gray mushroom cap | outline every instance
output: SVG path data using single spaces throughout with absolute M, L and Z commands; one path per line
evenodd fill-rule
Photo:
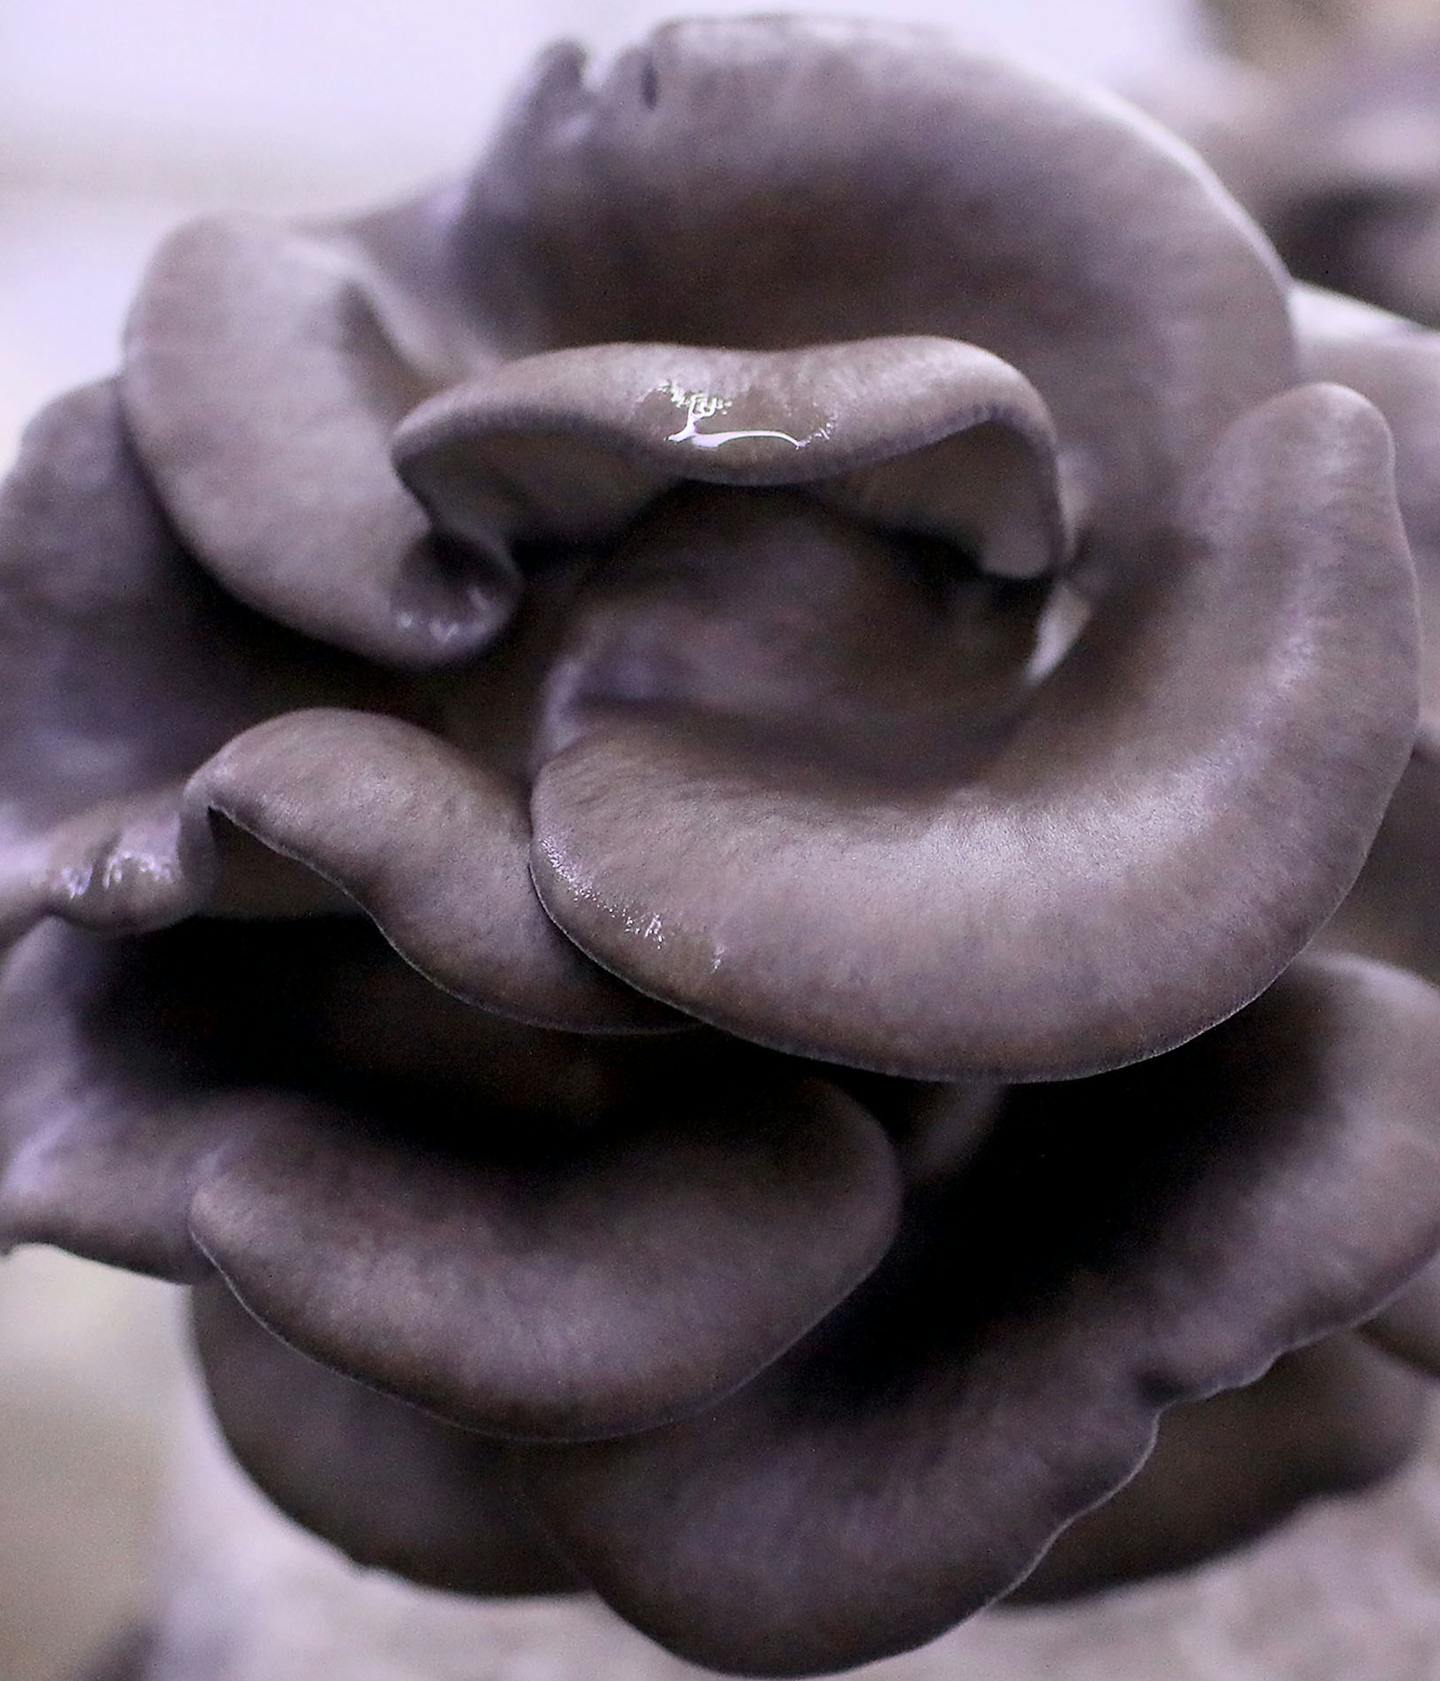
M 1013 1589 L 1061 1532 L 1142 1465 L 1162 1411 L 1258 1381 L 1276 1358 L 1345 1363 L 1331 1336 L 1371 1320 L 1365 1364 L 1440 1244 L 1435 1101 L 1440 993 L 1383 962 L 1301 955 L 1368 865 L 1350 919 L 1413 792 L 1420 640 L 1409 541 L 1434 511 L 1402 425 L 1399 473 L 1382 413 L 1315 361 L 1266 245 L 1192 157 L 1126 109 L 904 31 L 767 18 L 670 26 L 592 85 L 574 49 L 550 52 L 474 178 L 373 216 L 297 229 L 226 220 L 181 230 L 159 253 L 134 311 L 120 380 L 67 397 L 35 422 L 0 509 L 0 1238 L 50 1243 L 196 1285 L 197 1338 L 223 1427 L 263 1487 L 358 1558 L 468 1591 L 542 1591 L 582 1580 L 667 1646 L 721 1668 L 796 1674 L 900 1650 Z M 1403 1452 L 1409 1379 L 1396 1368 L 1357 1447 L 1357 1466 Z M 337 1442 L 329 1471 L 275 1415 L 292 1391 Z M 344 1473 L 365 1463 L 434 1497 L 375 1506 Z M 1163 1492 L 1135 1563 L 1172 1556 Z M 1216 1545 L 1244 1526 L 1217 1490 Z
M 1339 1334 L 1286 1355 L 1256 1383 L 1165 1413 L 1153 1452 L 1125 1488 L 1064 1531 L 1036 1569 L 1003 1604 L 1018 1607 L 1057 1602 L 1192 1567 L 1255 1538 L 1284 1521 L 1310 1500 L 1368 1490 L 1403 1467 L 1423 1439 L 1432 1393 L 1428 1384 L 1353 1334 Z
M 1169 99 L 1178 127 L 1192 137 L 1273 241 L 1289 269 L 1302 281 L 1367 301 L 1433 326 L 1440 325 L 1440 56 L 1440 32 L 1416 16 L 1417 27 L 1374 30 L 1335 44 L 1299 69 L 1235 75 L 1221 66 L 1187 108 Z
M 1017 1089 L 970 1170 L 911 1207 L 898 1245 L 865 1287 L 788 1356 L 722 1406 L 658 1433 L 598 1444 L 529 1450 L 527 1486 L 538 1513 L 585 1577 L 633 1623 L 694 1662 L 752 1674 L 814 1674 L 921 1643 L 1022 1580 L 1059 1528 L 1127 1480 L 1149 1452 L 1161 1408 L 1255 1379 L 1278 1353 L 1359 1317 L 1351 1290 L 1378 1259 L 1374 1226 L 1417 1212 L 1417 1241 L 1379 1290 L 1391 1294 L 1438 1235 L 1432 1190 L 1436 1072 L 1419 1042 L 1433 1031 L 1436 996 L 1424 982 L 1349 960 L 1299 964 L 1251 1009 L 1181 1052 L 1089 1081 Z

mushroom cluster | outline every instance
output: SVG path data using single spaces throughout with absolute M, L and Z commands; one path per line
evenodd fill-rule
M 1121 103 L 892 27 L 770 18 L 667 26 L 592 82 L 576 49 L 549 51 L 472 178 L 361 219 L 292 227 L 228 218 L 181 228 L 156 255 L 131 318 L 119 378 L 61 399 L 32 424 L 0 506 L 0 1232 L 193 1285 L 195 1339 L 217 1417 L 239 1460 L 282 1507 L 360 1561 L 472 1595 L 592 1590 L 657 1642 L 713 1669 L 771 1675 L 832 1671 L 918 1644 L 1002 1596 L 1057 1597 L 1185 1563 L 1262 1530 L 1311 1494 L 1373 1482 L 1413 1448 L 1440 1339 L 1440 993 L 1426 861 L 1440 787 L 1411 551 L 1432 571 L 1440 492 L 1420 443 L 1440 398 L 1436 340 L 1294 289 L 1261 236 L 1193 155 Z
M 1297 279 L 1363 299 L 1433 327 L 1440 326 L 1440 28 L 1384 28 L 1384 8 L 1378 17 L 1354 25 L 1337 40 L 1315 46 L 1299 66 L 1244 67 L 1221 60 L 1186 77 L 1186 86 L 1162 91 L 1158 104 L 1207 156 L 1271 239 Z

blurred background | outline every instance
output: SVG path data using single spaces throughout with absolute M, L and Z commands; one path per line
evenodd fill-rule
M 125 0 L 4 0 L 0 7 L 0 461 L 8 458 L 25 417 L 49 396 L 112 368 L 122 316 L 147 253 L 170 225 L 196 212 L 229 207 L 291 213 L 380 199 L 463 165 L 486 133 L 502 98 L 540 44 L 572 35 L 607 53 L 667 12 L 651 0 L 540 0 L 524 9 L 447 0 Z M 39 1250 L 0 1262 L 0 1681 L 59 1681 L 145 1600 L 173 1423 L 184 1402 L 184 1355 L 170 1290 Z M 978 1681 L 1101 1681 L 1433 1681 L 1440 1673 L 1440 1474 L 1430 1465 L 1368 1503 L 1306 1516 L 1266 1554 L 1063 1618 L 1023 1616 L 964 1631 L 913 1673 Z M 874 0 L 867 6 L 793 7 L 927 20 L 1121 87 L 1188 86 L 1199 52 L 1223 30 L 1258 64 L 1289 63 L 1345 27 L 1356 0 L 1218 0 L 1208 18 L 1185 0 Z M 515 1655 L 530 1637 L 511 1633 L 507 1655 L 461 1665 L 466 1681 L 638 1674 L 649 1660 L 620 1645 L 577 1659 L 572 1634 L 553 1635 L 573 1666 Z M 335 1676 L 291 1656 L 254 1681 Z M 418 1678 L 418 1670 L 360 1666 L 342 1675 Z M 750 12 L 752 4 L 702 1 L 686 12 Z M 264 1518 L 238 1504 L 225 1510 L 239 1530 Z M 1416 12 L 1422 0 L 1387 0 L 1395 14 Z

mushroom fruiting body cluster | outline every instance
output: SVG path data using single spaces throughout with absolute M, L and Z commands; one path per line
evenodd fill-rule
M 1367 8 L 1357 8 L 1358 18 L 1340 39 L 1316 46 L 1300 66 L 1260 69 L 1221 58 L 1191 66 L 1183 82 L 1154 90 L 1157 106 L 1198 146 L 1270 238 L 1296 279 L 1370 302 L 1432 327 L 1440 326 L 1440 28 L 1402 27 Z
M 1189 1562 L 1272 1524 L 1309 1493 L 1372 1482 L 1413 1448 L 1438 1339 L 1424 1269 L 1440 1247 L 1440 997 L 1426 981 L 1427 852 L 1436 797 L 1428 667 L 1408 533 L 1436 520 L 1423 428 L 1440 388 L 1432 339 L 1294 289 L 1267 244 L 1193 156 L 1127 107 L 919 34 L 865 24 L 771 19 L 670 25 L 592 82 L 577 49 L 547 52 L 472 178 L 361 219 L 287 227 L 233 217 L 181 228 L 146 274 L 117 380 L 64 397 L 34 422 L 0 501 L 0 1232 L 186 1282 L 215 1413 L 239 1459 L 281 1506 L 361 1561 L 472 1594 L 594 1590 L 646 1634 L 703 1665 L 761 1675 L 829 1671 L 918 1644 L 1003 1595 L 1060 1596 Z

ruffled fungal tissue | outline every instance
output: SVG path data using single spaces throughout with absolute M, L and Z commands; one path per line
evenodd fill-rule
M 1339 40 L 1316 47 L 1301 66 L 1247 65 L 1221 59 L 1191 67 L 1184 79 L 1159 91 L 1158 102 L 1210 159 L 1229 187 L 1260 222 L 1296 278 L 1362 298 L 1433 327 L 1440 326 L 1440 28 L 1431 5 L 1429 28 L 1388 29 L 1383 5 L 1367 27 L 1356 26 Z
M 474 1596 L 592 1591 L 653 1640 L 713 1670 L 771 1676 L 835 1671 L 917 1645 L 1002 1597 L 1057 1598 L 1192 1563 L 1275 1524 L 1308 1497 L 1373 1483 L 1412 1452 L 1440 1340 L 1440 1025 L 1434 638 L 1440 350 L 1423 331 L 1295 290 L 1262 236 L 1189 151 L 1122 104 L 891 26 L 773 18 L 672 24 L 598 73 L 570 46 L 547 51 L 470 179 L 357 219 L 289 226 L 225 217 L 180 228 L 148 269 L 116 380 L 65 396 L 33 422 L 0 506 L 3 1233 L 186 1283 L 213 1409 L 237 1457 L 279 1506 L 361 1562 Z

